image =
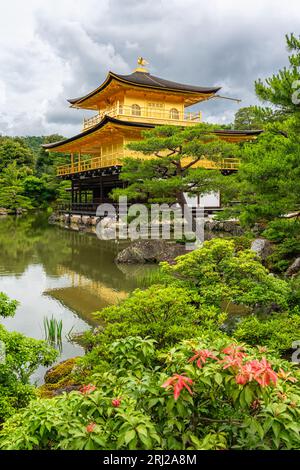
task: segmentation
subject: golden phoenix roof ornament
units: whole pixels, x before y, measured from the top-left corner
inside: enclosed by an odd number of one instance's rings
[[[135,70],[135,72],[148,72],[147,68],[146,67],[149,63],[146,59],[141,56],[137,59],[138,66]]]
[[[138,65],[139,65],[143,67],[149,64],[149,63],[145,58],[141,57],[139,57],[137,61]]]

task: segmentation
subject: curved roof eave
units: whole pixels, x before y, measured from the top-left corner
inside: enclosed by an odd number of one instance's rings
[[[111,71],[110,70],[106,78],[102,84],[98,87],[89,93],[81,97],[76,98],[72,99],[67,99],[67,100],[71,105],[82,102],[89,98],[93,96],[104,88],[110,83],[112,79],[112,75],[113,75]]]
[[[79,104],[92,97],[107,87],[112,80],[113,79],[120,82],[143,88],[149,88],[168,91],[195,94],[208,94],[208,95],[217,93],[222,87],[203,87],[192,85],[188,85],[166,80],[152,75],[148,73],[140,72],[134,72],[129,75],[119,75],[110,71],[102,84],[98,87],[86,95],[76,98],[66,100],[72,105]]]
[[[146,129],[155,127],[156,126],[146,123],[141,123],[125,121],[116,119],[112,117],[106,115],[99,123],[92,127],[82,132],[64,140],[47,144],[42,144],[42,147],[49,150],[63,145],[68,144],[79,139],[88,135],[100,129],[109,123],[113,123],[127,127],[138,127]]]

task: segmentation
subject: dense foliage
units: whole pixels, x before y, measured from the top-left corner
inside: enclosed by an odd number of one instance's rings
[[[281,116],[272,109],[267,107],[265,108],[258,106],[250,106],[241,108],[236,112],[234,122],[234,129],[241,130],[250,130],[248,129],[258,130],[265,129],[266,125],[271,122],[278,120]]]
[[[35,389],[29,382],[30,377],[39,365],[49,366],[56,358],[57,352],[50,347],[46,342],[33,339],[16,332],[8,332],[0,323],[0,424],[6,418],[11,415],[18,409],[26,406],[35,395]],[[0,317],[14,316],[17,302],[11,300],[4,294],[0,292]]]
[[[258,137],[257,141],[245,144],[241,152],[242,162],[238,173],[229,179],[228,196],[229,200],[233,198],[240,201],[240,205],[234,207],[231,212],[240,218],[242,223],[250,226],[257,222],[264,223],[279,217],[289,212],[298,211],[300,204],[300,171],[299,167],[300,149],[299,135],[295,128],[295,119],[291,119],[278,123],[268,124],[264,133]]]
[[[129,337],[111,344],[108,351],[109,359],[107,371],[93,375],[91,383],[83,387],[80,392],[72,392],[53,399],[42,399],[31,404],[27,409],[6,422],[1,434],[0,446],[5,449],[180,449],[299,449],[300,443],[299,407],[300,403],[299,374],[289,363],[274,358],[262,348],[254,349],[234,342],[226,337],[203,335],[198,338],[176,344],[172,349],[162,353],[155,348],[155,341],[138,337]]]
[[[286,36],[287,45],[289,52],[289,67],[283,69],[264,81],[260,79],[254,84],[258,98],[273,108],[248,107],[238,111],[235,122],[237,128],[244,128],[245,124],[262,127],[266,131],[254,142],[243,145],[241,153],[242,164],[239,171],[235,178],[231,178],[228,188],[228,199],[239,200],[242,204],[231,212],[239,216],[241,222],[247,225],[252,225],[257,222],[264,223],[277,218],[291,211],[299,211],[300,205],[300,169],[299,165],[300,149],[299,129],[300,125],[300,101],[299,97],[300,71],[300,39],[294,35]]]
[[[145,159],[128,158],[123,166],[121,178],[130,184],[123,190],[119,189],[114,191],[115,197],[119,195],[126,195],[131,199],[137,199],[151,202],[170,203],[178,202],[181,206],[185,200],[183,193],[196,194],[216,189],[220,183],[219,172],[197,167],[197,163],[204,159],[210,159],[218,163],[222,158],[230,156],[236,151],[236,146],[221,140],[212,133],[217,126],[202,123],[193,127],[184,129],[174,126],[160,126],[144,132],[142,141],[134,142],[128,145],[129,150],[141,152],[145,155]]]
[[[1,317],[5,317],[14,316],[17,305],[17,301],[9,299],[4,293],[0,292],[0,315]]]
[[[0,207],[7,209],[10,213],[15,213],[21,210],[27,210],[47,207],[55,201],[66,197],[64,190],[68,184],[59,182],[55,176],[55,166],[66,162],[67,156],[59,154],[57,156],[49,155],[41,146],[41,144],[61,139],[63,137],[56,135],[45,137],[26,137],[22,138],[18,137],[0,137]]]
[[[254,345],[260,344],[258,345],[266,346],[276,354],[286,354],[290,357],[293,344],[295,342],[300,338],[300,313],[299,308],[287,313],[275,313],[265,318],[258,318],[255,316],[246,317],[239,322],[233,335],[237,340],[246,342],[247,344]]]
[[[289,61],[289,67],[281,70],[265,81],[261,80],[256,81],[255,85],[256,93],[261,100],[269,103],[275,106],[283,115],[296,114],[300,114],[300,106],[297,99],[292,99],[295,94],[295,98],[299,97],[300,64],[300,36],[296,37],[296,35],[292,34],[286,36],[287,47],[291,54],[288,59]]]
[[[268,258],[268,265],[273,271],[280,272],[285,271],[292,262],[300,253],[300,222],[298,218],[287,219],[281,218],[270,222],[263,234],[266,238],[273,242],[274,250],[272,254]]]
[[[249,250],[240,250],[235,247],[234,240],[214,239],[204,243],[202,248],[177,258],[175,265],[163,264],[163,269],[178,280],[197,292],[201,303],[220,307],[226,303],[240,304],[255,309],[267,310],[276,304],[276,308],[282,308],[287,307],[289,292],[289,287],[286,282],[269,275],[268,271],[256,258],[254,253]]]

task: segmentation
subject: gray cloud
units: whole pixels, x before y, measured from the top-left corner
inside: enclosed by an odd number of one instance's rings
[[[289,32],[299,33],[300,11],[297,0],[289,0],[288,4],[275,0],[260,1],[256,0],[212,0],[208,3],[204,0],[99,0],[54,0],[47,2],[28,0],[21,13],[27,21],[22,21],[17,14],[17,0],[11,0],[0,20],[0,133],[19,134],[34,134],[56,132],[68,136],[80,131],[83,116],[90,114],[68,108],[66,99],[82,95],[99,85],[109,70],[121,73],[128,73],[135,67],[137,55],[144,55],[150,62],[150,69],[152,73],[168,79],[206,86],[219,85],[223,87],[221,94],[241,98],[243,106],[256,103],[253,84],[255,79],[268,77],[287,63],[284,35]],[[230,122],[238,106],[233,102],[222,100],[212,100],[195,107],[202,110],[204,119],[213,122]],[[11,31],[3,28],[9,19]]]

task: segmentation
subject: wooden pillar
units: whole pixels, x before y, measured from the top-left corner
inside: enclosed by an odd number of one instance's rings
[[[73,174],[74,172],[74,155],[75,154],[71,153],[71,170]]]
[[[72,182],[71,191],[71,201],[73,205],[74,202],[74,182],[72,179],[71,184]]]
[[[77,202],[81,203],[82,202],[81,197],[81,184],[79,181],[79,201]]]
[[[78,169],[80,172],[81,168],[81,152],[79,152],[78,155]]]

